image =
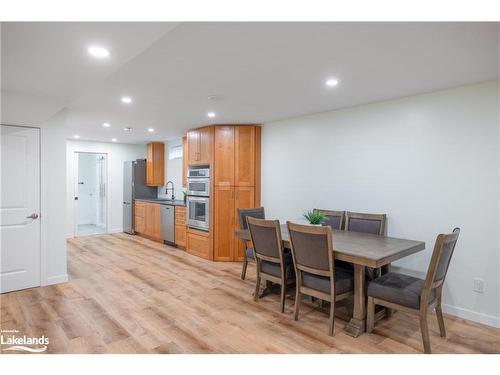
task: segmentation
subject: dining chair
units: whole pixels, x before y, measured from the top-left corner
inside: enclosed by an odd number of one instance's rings
[[[349,231],[367,233],[381,235],[385,235],[386,223],[386,214],[372,214],[351,212],[349,211],[346,213],[345,230]]]
[[[254,300],[258,301],[261,281],[267,281],[281,285],[281,312],[284,312],[286,290],[288,285],[293,285],[295,278],[292,257],[290,252],[285,252],[284,249],[281,235],[280,224],[278,220],[269,220],[247,217],[248,227],[253,245],[253,248],[255,256],[257,273],[255,290],[254,295]]]
[[[238,213],[240,229],[244,230],[248,229],[246,217],[252,217],[261,219],[265,219],[265,212],[264,207],[255,208],[243,209],[238,208]],[[245,281],[247,266],[249,262],[255,263],[255,258],[253,248],[249,246],[249,241],[242,239],[243,246],[244,250],[243,267],[242,268],[241,279]]]
[[[345,211],[337,211],[321,209],[314,209],[313,211],[321,213],[325,215],[325,218],[321,225],[329,226],[333,229],[337,229],[342,230],[344,225],[345,219]]]
[[[459,227],[455,228],[451,234],[438,234],[425,280],[402,274],[390,272],[370,282],[367,291],[368,298],[367,321],[367,330],[370,334],[374,328],[375,310],[375,304],[412,313],[418,313],[420,318],[420,326],[425,353],[431,353],[431,349],[427,321],[427,313],[430,309],[435,308],[438,323],[441,337],[446,337],[446,333],[441,304],[443,286],[460,231]]]
[[[332,233],[332,229],[328,226],[317,226],[303,225],[287,222],[296,277],[296,292],[294,314],[294,319],[298,320],[301,298],[302,294],[317,298],[324,301],[330,302],[329,331],[329,335],[333,336],[334,328],[335,302],[353,295],[354,286],[353,273],[340,269],[335,268],[335,263],[333,254]]]
[[[386,214],[373,214],[352,212],[348,211],[346,214],[345,229],[347,231],[375,234],[381,236],[385,235],[386,229]],[[367,280],[372,280],[381,274],[381,269],[367,267],[365,272]]]

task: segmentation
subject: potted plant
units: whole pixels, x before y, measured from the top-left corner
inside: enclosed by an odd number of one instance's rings
[[[303,215],[308,221],[311,225],[321,225],[321,224],[325,218],[325,215],[322,213],[318,211],[313,210],[307,212]]]
[[[185,205],[187,201],[187,194],[186,189],[183,189],[182,191],[183,195],[183,199]]]

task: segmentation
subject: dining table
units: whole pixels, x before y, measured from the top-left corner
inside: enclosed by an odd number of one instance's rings
[[[421,241],[349,231],[332,229],[333,259],[353,263],[354,291],[352,316],[345,328],[345,332],[352,337],[358,337],[366,331],[366,284],[365,271],[367,267],[375,269],[380,268],[382,274],[389,272],[391,263],[425,249],[425,242]],[[290,239],[287,226],[283,223],[280,228],[284,248],[290,249]],[[235,232],[235,236],[247,241],[251,241],[249,230],[241,229]]]

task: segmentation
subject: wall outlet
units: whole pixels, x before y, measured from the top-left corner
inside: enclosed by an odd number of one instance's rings
[[[484,293],[484,280],[479,278],[475,278],[474,281],[474,286],[473,288],[474,292],[480,293]]]

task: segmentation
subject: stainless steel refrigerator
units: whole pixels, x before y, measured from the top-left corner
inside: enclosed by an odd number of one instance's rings
[[[146,159],[138,159],[135,161],[130,161],[124,162],[124,171],[123,176],[124,176],[123,199],[123,231],[130,234],[134,234],[133,219],[134,212],[133,211],[133,200],[137,198],[150,199],[157,199],[157,188],[155,187],[146,186]]]

